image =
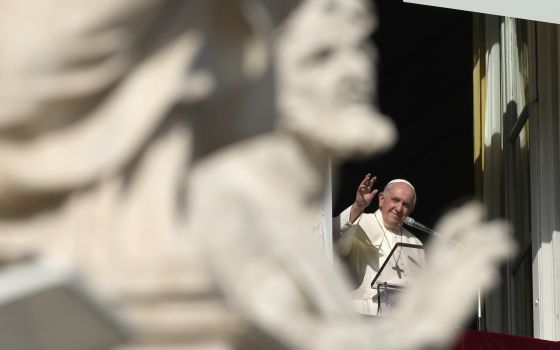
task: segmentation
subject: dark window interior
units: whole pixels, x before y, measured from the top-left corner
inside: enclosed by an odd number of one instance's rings
[[[412,216],[418,221],[430,226],[434,225],[438,217],[451,206],[464,199],[472,197],[474,193],[473,162],[472,75],[472,14],[467,12],[404,3],[400,0],[374,0],[373,5],[376,9],[378,25],[371,38],[377,49],[377,96],[374,97],[382,112],[393,119],[399,131],[399,140],[394,148],[387,153],[374,158],[344,163],[334,177],[333,215],[337,215],[353,202],[356,188],[366,173],[371,172],[378,176],[377,187],[381,189],[392,178],[405,178],[412,182],[417,190],[418,204]],[[368,211],[374,211],[378,208],[376,198]],[[427,240],[423,234],[412,229],[423,240]]]

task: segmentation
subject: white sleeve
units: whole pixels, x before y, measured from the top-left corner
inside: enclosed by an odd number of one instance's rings
[[[333,219],[333,233],[334,249],[339,255],[343,257],[347,256],[350,252],[352,245],[353,238],[358,227],[362,214],[357,218],[354,223],[349,223],[351,206],[343,211],[339,216]]]

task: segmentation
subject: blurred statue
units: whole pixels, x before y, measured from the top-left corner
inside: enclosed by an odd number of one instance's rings
[[[375,23],[365,0],[264,1],[260,0],[150,0],[52,1],[32,3],[9,0],[0,3],[0,256],[5,267],[31,258],[76,269],[109,307],[136,331],[134,339],[118,349],[171,349],[191,347],[321,349],[408,349],[444,346],[451,341],[468,312],[478,288],[488,288],[495,280],[495,267],[512,252],[504,224],[482,224],[479,208],[466,207],[446,219],[439,230],[461,245],[438,242],[433,246],[432,261],[416,288],[403,295],[402,308],[384,322],[368,322],[353,312],[346,294],[350,284],[328,262],[309,234],[322,198],[328,159],[337,160],[384,151],[395,142],[395,127],[368,102],[373,92],[373,48],[364,45]],[[466,276],[472,279],[470,285],[447,283]],[[443,288],[424,288],[437,283]]]

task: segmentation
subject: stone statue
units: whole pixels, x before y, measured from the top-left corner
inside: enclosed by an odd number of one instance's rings
[[[310,234],[323,193],[328,162],[384,151],[395,142],[395,126],[371,105],[374,48],[364,46],[375,21],[365,0],[246,1],[188,0],[126,0],[26,2],[7,0],[0,4],[0,258],[5,267],[32,259],[77,270],[103,302],[135,331],[133,340],[117,349],[237,348],[252,349],[409,349],[448,345],[468,312],[469,303],[457,306],[457,300],[474,300],[478,288],[488,288],[495,280],[495,267],[513,251],[504,224],[481,223],[480,209],[470,205],[445,219],[438,230],[461,245],[438,241],[432,246],[432,261],[416,287],[403,296],[402,309],[385,322],[369,322],[354,314],[345,295],[348,287],[345,277],[329,264]],[[468,288],[446,282],[476,271]],[[428,292],[425,285],[445,282],[446,288]],[[458,255],[474,264],[457,264]],[[409,337],[394,337],[409,328]]]

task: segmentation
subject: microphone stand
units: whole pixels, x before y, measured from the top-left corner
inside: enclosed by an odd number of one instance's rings
[[[406,217],[404,221],[405,224],[412,227],[429,234],[435,236],[445,239],[461,247],[460,244],[436,232],[430,228],[416,221],[410,217]],[[477,295],[477,331],[483,331],[485,327],[484,326],[484,322],[482,315],[482,301],[481,292],[479,288]]]

